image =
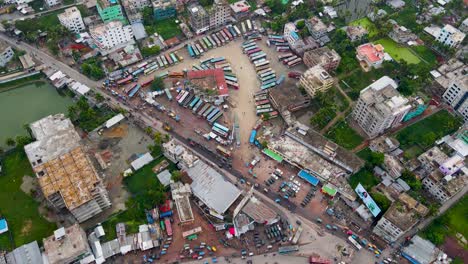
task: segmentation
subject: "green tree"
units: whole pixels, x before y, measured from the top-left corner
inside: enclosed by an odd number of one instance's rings
[[[172,172],[171,175],[171,179],[175,182],[177,182],[181,180],[182,176],[182,172],[178,170],[176,170]]]
[[[11,138],[7,138],[5,142],[6,142],[6,145],[12,147],[16,145],[15,139]]]
[[[373,166],[377,166],[381,165],[384,161],[384,154],[379,152],[372,152],[370,156],[369,161]]]
[[[383,194],[379,192],[373,192],[373,190],[370,194],[377,205],[381,208],[382,212],[382,213],[386,211],[387,211],[391,204],[391,201]]]
[[[153,81],[151,86],[152,90],[163,90],[165,88],[164,81],[162,78],[155,76],[154,81]]]
[[[141,50],[141,54],[142,52],[143,57],[147,57],[159,54],[160,52],[160,47],[158,46],[154,46],[152,47],[143,47]]]
[[[417,191],[421,190],[422,188],[422,182],[418,179],[417,179],[415,174],[408,170],[404,170],[402,173],[401,178],[402,179],[409,185],[412,190]]]
[[[273,14],[275,15],[279,15],[286,11],[286,6],[284,5],[283,4],[281,0],[269,0],[265,1],[265,4],[271,9]]]
[[[25,136],[20,135],[16,137],[16,141],[17,147],[20,147],[21,148],[28,144],[32,142],[32,139],[30,137],[26,136]]]
[[[96,93],[95,96],[96,101],[99,102],[99,103],[104,101],[105,100],[104,96],[100,93]]]
[[[429,147],[433,145],[437,138],[437,135],[432,131],[427,133],[426,133],[422,136],[421,140],[421,144],[425,147]]]

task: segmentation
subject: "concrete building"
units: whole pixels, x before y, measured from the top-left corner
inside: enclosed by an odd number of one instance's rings
[[[0,41],[0,67],[5,67],[6,64],[13,59],[14,53],[14,52],[11,46],[10,46],[6,43],[2,41]]]
[[[53,7],[58,5],[62,3],[62,1],[60,0],[45,0],[46,5],[49,7]]]
[[[197,157],[190,152],[184,147],[175,143],[174,139],[162,145],[164,146],[163,147],[164,155],[166,157],[178,166],[178,168],[186,170],[187,169],[193,167],[196,162],[198,161],[198,157]]]
[[[461,23],[459,28],[462,32],[467,33],[468,33],[468,16],[467,19],[466,17],[462,23]]]
[[[44,262],[42,258],[41,253],[37,241],[33,241],[33,242],[23,245],[4,255],[0,253],[0,263],[3,264],[43,264]]]
[[[248,17],[250,14],[250,7],[251,7],[247,1],[243,0],[241,0],[230,5],[231,11],[232,9],[232,14],[235,19],[239,21],[243,19]]]
[[[177,12],[176,11],[176,7],[177,1],[175,0],[156,0],[152,2],[153,8],[153,12],[155,20],[161,20],[173,17],[175,17]]]
[[[443,204],[459,192],[464,188],[468,181],[467,174],[466,175],[467,170],[465,166],[464,168],[453,175],[449,175],[445,176],[441,171],[437,170],[434,171],[428,176],[423,179],[422,182],[424,189],[428,191],[439,203]]]
[[[385,213],[374,228],[372,232],[388,242],[393,242],[400,238],[404,233],[410,229],[422,218],[428,213],[428,209],[417,201],[405,193],[402,193],[398,198]]]
[[[85,31],[86,28],[84,23],[80,12],[78,8],[74,6],[75,7],[67,8],[63,13],[59,13],[58,18],[61,24],[69,30],[75,33],[79,33]]]
[[[226,24],[231,21],[231,10],[229,5],[226,0],[215,0],[211,8],[207,10],[207,11],[209,15],[209,22],[210,30],[216,29]]]
[[[410,42],[414,42],[419,39],[417,35],[411,32],[411,30],[403,26],[399,26],[398,24],[394,24],[393,26],[393,30],[389,33],[389,37],[396,42],[402,44],[407,44]]]
[[[306,51],[312,50],[318,48],[319,46],[313,38],[309,36],[303,39],[301,38],[297,32],[297,31],[296,27],[294,23],[286,23],[284,27],[284,32],[283,37],[287,40],[291,50],[299,56],[302,57]]]
[[[368,34],[368,32],[364,27],[360,26],[347,26],[346,29],[346,33],[348,37],[352,42],[361,40],[362,38]]]
[[[442,251],[429,241],[424,239],[417,235],[415,235],[406,246],[401,249],[401,255],[411,263],[428,264],[449,264],[452,260]]]
[[[109,50],[122,44],[127,43],[133,40],[133,31],[131,25],[124,26],[121,21],[110,21],[112,22],[105,23],[90,29],[90,34],[93,39],[95,43],[100,49],[105,50]]]
[[[123,2],[122,0],[122,5],[125,10],[128,19],[131,24],[139,22],[142,22],[143,18],[141,12],[143,8],[152,6],[150,0],[124,0]]]
[[[436,38],[437,41],[440,42],[445,45],[451,47],[456,47],[460,44],[461,44],[464,39],[466,35],[462,32],[456,28],[451,25],[447,24],[440,30],[440,31]]]
[[[209,15],[206,11],[202,6],[197,4],[193,4],[188,7],[189,15],[189,23],[192,29],[197,35],[202,33],[208,31],[210,27],[210,19]]]
[[[309,69],[303,73],[298,83],[298,85],[304,88],[309,95],[313,98],[317,92],[325,92],[334,85],[334,79],[321,65],[317,65]]]
[[[396,82],[388,76],[384,76],[361,91],[358,101],[353,110],[352,115],[354,119],[367,134],[371,138],[375,137],[389,128],[398,125],[411,107],[408,103],[407,99],[400,95],[398,91],[396,90],[397,86]]]
[[[454,77],[453,79],[449,80],[449,84],[442,97],[449,105],[463,117],[466,123],[468,120],[468,75],[464,74],[460,75]]]
[[[54,235],[43,239],[44,254],[47,258],[49,264],[79,263],[90,263],[94,261],[94,257],[88,243],[85,231],[77,224],[75,224],[67,228],[62,227],[54,231]]]
[[[313,66],[319,65],[323,67],[326,71],[331,72],[335,70],[339,65],[341,58],[335,50],[331,50],[327,47],[322,47],[314,50],[310,50],[304,53],[303,60],[306,66],[310,68],[315,67]]]
[[[81,144],[81,138],[75,130],[70,120],[62,114],[48,116],[31,124],[30,123],[31,132],[36,141],[29,144],[24,147],[26,154],[35,173],[42,193],[50,205],[51,205],[57,210],[67,209],[76,218],[78,222],[83,222],[100,213],[111,206],[107,191],[101,181],[92,163]]]
[[[116,0],[98,0],[96,4],[96,7],[99,14],[101,18],[104,23],[112,21],[117,20],[121,21],[122,23],[126,23],[126,19],[125,18],[121,7],[118,1]]]
[[[371,43],[367,43],[361,45],[356,48],[357,53],[356,56],[359,61],[360,64],[364,71],[369,71],[373,68],[380,68],[385,58],[384,48],[383,46],[379,44],[375,45]]]
[[[330,42],[330,40],[327,34],[328,28],[326,24],[322,22],[321,18],[316,17],[312,17],[312,18],[305,21],[305,24],[309,31],[313,39],[314,39],[321,45],[319,46],[323,46],[329,42]]]

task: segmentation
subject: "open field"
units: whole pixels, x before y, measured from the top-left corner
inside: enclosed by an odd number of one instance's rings
[[[153,33],[157,33],[161,35],[162,36],[164,40],[166,40],[175,36],[183,34],[179,26],[175,21],[175,18],[170,18],[164,20],[156,21],[155,25],[153,26],[145,26],[145,30],[146,30],[148,35],[152,35]]]
[[[400,146],[403,150],[407,150],[416,144],[420,147],[425,148],[430,147],[423,144],[425,138],[431,135],[435,138],[431,142],[457,130],[461,123],[460,119],[455,117],[446,110],[442,110],[414,124],[403,129],[396,134],[396,139],[400,142]]]
[[[360,135],[349,126],[345,121],[342,121],[336,124],[327,132],[326,137],[345,148],[350,150],[355,148],[357,146],[362,143],[363,139]]]
[[[56,227],[54,223],[48,222],[39,212],[39,203],[33,199],[30,195],[23,192],[20,187],[23,182],[23,177],[33,177],[34,173],[32,171],[28,160],[25,153],[21,150],[15,150],[5,156],[4,163],[4,172],[0,177],[0,215],[6,218],[8,222],[9,228],[16,246],[31,242],[35,240],[41,241],[43,237],[51,235]],[[9,233],[0,234],[0,249],[12,249],[9,239]]]
[[[369,38],[371,38],[378,34],[378,30],[374,24],[366,17],[359,19],[354,21],[349,24],[352,26],[361,26],[367,30]]]
[[[418,45],[420,46],[414,46],[410,48],[416,53],[431,66],[434,67],[437,65],[437,58],[433,51],[427,47],[423,45]]]
[[[384,51],[388,53],[393,59],[397,61],[401,61],[403,60],[407,62],[409,64],[417,64],[422,61],[410,51],[409,48],[401,46],[390,38],[384,38],[379,40],[375,41],[375,44],[380,44],[384,46]]]

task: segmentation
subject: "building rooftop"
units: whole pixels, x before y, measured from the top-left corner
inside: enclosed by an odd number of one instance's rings
[[[360,38],[367,34],[368,34],[368,32],[364,27],[360,26],[347,26],[346,28],[346,32],[348,36],[349,37],[353,39],[356,38]]]
[[[167,186],[171,183],[171,178],[172,176],[170,172],[166,169],[167,170],[164,170],[158,174],[157,175],[158,180],[160,181],[162,185],[166,187]]]
[[[224,179],[224,177],[212,167],[200,160],[192,167],[187,169],[188,176],[193,180],[191,187],[194,195],[200,199],[203,203],[220,214],[223,214],[235,202],[242,192],[231,183]]]
[[[375,45],[371,43],[366,43],[368,44],[363,44],[357,47],[357,51],[358,55],[367,58],[367,60],[373,63],[383,60],[384,56],[384,48],[383,46],[379,44]]]
[[[60,20],[61,18],[64,19],[69,18],[77,15],[81,17],[81,14],[79,9],[75,6],[68,8],[64,10],[64,12],[57,15],[59,18]]]
[[[176,4],[176,0],[152,0],[152,5],[154,9],[163,9],[177,5]]]
[[[439,167],[444,161],[448,159],[448,156],[437,146],[435,146],[423,153],[418,157],[418,160],[422,163],[430,164],[434,169]]]
[[[177,210],[178,215],[182,223],[184,222],[193,221],[194,217],[190,203],[191,189],[189,184],[184,184],[180,182],[176,182],[171,184],[171,188],[172,198],[175,202]]]
[[[122,22],[118,20],[114,20],[106,23],[100,24],[90,28],[89,30],[91,34],[97,36],[107,34],[107,33],[110,29],[119,27],[123,27],[123,23]]]
[[[118,4],[117,5],[120,3],[116,0],[97,0],[97,4],[102,8],[104,9],[104,8]]]
[[[332,61],[336,61],[341,59],[341,58],[338,53],[334,50],[330,50],[329,48],[325,46],[325,47],[315,49],[307,51],[304,54],[304,59],[305,63],[307,58],[316,62],[315,64],[325,65]],[[310,67],[313,65],[307,65]]]
[[[208,15],[208,14],[204,8],[201,5],[195,4],[188,6],[188,10],[191,15],[195,17],[199,16],[203,16],[203,17]]]
[[[312,30],[317,31],[327,31],[327,26],[320,18],[316,17],[313,17],[308,20],[308,23],[312,26]]]
[[[230,6],[234,13],[237,13],[248,12],[250,8],[250,6],[248,2],[244,0],[243,0],[230,4]]]
[[[57,237],[54,235],[43,239],[43,244],[44,250],[50,264],[65,263],[89,251],[89,245],[84,231],[77,223],[67,228],[65,228],[65,232],[63,236]]]
[[[249,216],[251,218],[257,223],[264,224],[268,223],[272,220],[276,218],[278,215],[275,211],[265,204],[256,198],[257,197],[252,196],[244,207],[243,206],[242,212]]]
[[[387,211],[385,212],[384,217],[394,225],[403,230],[407,230],[417,223],[421,217],[423,217],[427,214],[428,210],[425,206],[421,204],[405,193],[403,193],[399,196],[399,200],[393,203]]]
[[[306,94],[302,94],[300,90],[296,86],[288,85],[283,85],[283,86],[272,89],[269,90],[269,95],[276,109],[282,111],[287,110],[293,112],[307,106],[310,102],[310,97]]]
[[[147,152],[132,162],[131,161],[131,166],[134,171],[136,171],[153,161],[154,159],[151,154],[150,152]]]
[[[41,252],[38,245],[37,241],[33,241],[33,242],[26,244],[23,245],[15,249],[11,252],[6,255],[6,263],[11,264],[43,264]],[[0,262],[1,264],[1,259]]]
[[[436,259],[438,255],[440,250],[433,244],[430,241],[423,239],[416,234],[410,241],[407,246],[402,249],[402,254],[405,258],[409,257],[418,262],[413,262],[415,263],[426,264],[430,264]]]
[[[453,35],[451,36],[452,40],[456,41],[457,42],[462,42],[466,35],[458,29],[449,24],[447,24],[441,29]]]

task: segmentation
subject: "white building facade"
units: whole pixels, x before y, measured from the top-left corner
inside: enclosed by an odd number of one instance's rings
[[[450,81],[449,85],[443,95],[443,99],[457,111],[463,118],[466,123],[468,120],[468,75],[463,75]]]
[[[4,43],[0,43],[0,67],[4,67],[13,57],[14,56],[14,52],[11,46],[5,45]]]
[[[58,18],[61,24],[69,30],[75,33],[79,33],[84,31],[86,28],[83,21],[81,14],[78,8],[74,7],[72,7],[67,9],[62,13],[58,15]]]
[[[107,50],[111,49],[119,45],[132,41],[133,37],[133,33],[132,26],[128,25],[124,26],[121,21],[112,21],[105,24],[100,25],[91,29],[90,33],[95,43],[98,47],[102,49]]]
[[[47,6],[51,7],[56,6],[62,3],[62,1],[60,0],[47,0],[44,2],[48,5]]]
[[[463,41],[465,37],[465,33],[462,32],[453,26],[446,24],[440,31],[438,36],[437,36],[436,40],[447,46],[452,47],[456,47]]]

